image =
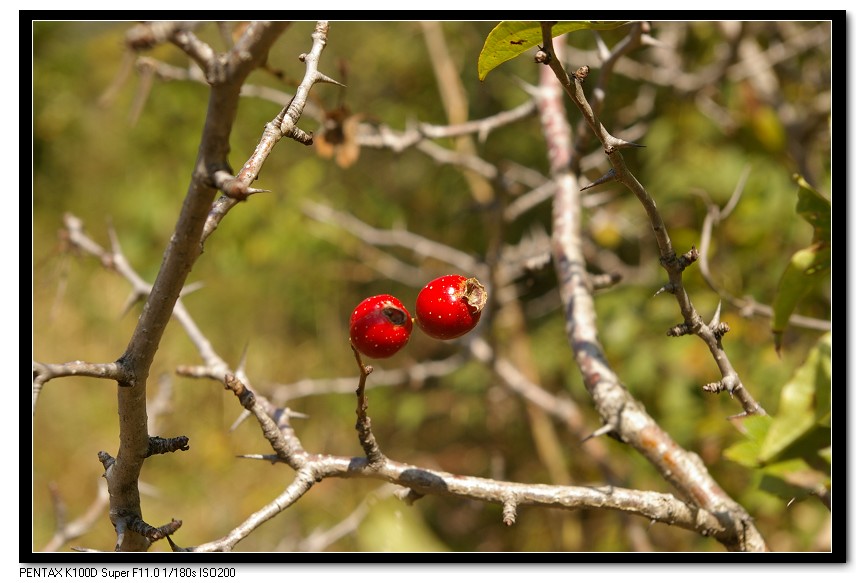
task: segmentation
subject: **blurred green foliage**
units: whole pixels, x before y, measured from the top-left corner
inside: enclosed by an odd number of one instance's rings
[[[494,238],[496,209],[474,201],[462,170],[441,165],[413,148],[401,153],[368,149],[346,170],[287,139],[275,149],[254,186],[271,190],[235,208],[211,238],[189,279],[205,285],[183,301],[220,356],[235,367],[246,353],[246,371],[257,389],[266,393],[273,384],[357,375],[346,332],[349,313],[364,296],[389,292],[411,305],[419,287],[375,270],[366,244],[333,225],[322,225],[303,214],[303,201],[322,202],[381,229],[400,227],[482,258]],[[157,273],[191,175],[207,101],[207,87],[193,81],[154,82],[135,124],[129,120],[141,83],[134,71],[110,102],[99,101],[122,67],[124,32],[132,23],[35,22],[33,32],[33,359],[43,362],[112,361],[124,351],[141,306],[122,312],[130,287],[91,258],[62,253],[57,234],[66,211],[83,218],[88,234],[107,248],[112,225],[131,265],[148,281]],[[787,57],[769,65],[770,88],[748,75],[723,75],[698,91],[613,72],[601,119],[614,135],[639,121],[643,148],[624,153],[634,173],[655,198],[679,252],[698,244],[707,198],[723,207],[747,165],[752,168],[742,199],[730,217],[716,227],[708,261],[716,281],[735,296],[770,305],[791,253],[810,245],[811,229],[796,215],[797,189],[790,176],[799,172],[819,191],[830,193],[828,108],[830,58],[828,42],[792,43],[829,28],[827,23],[746,23],[740,42],[757,51],[791,38]],[[664,281],[650,227],[638,202],[615,184],[601,187],[611,198],[585,213],[586,230],[630,269],[622,284],[596,296],[597,323],[608,358],[626,385],[678,442],[701,455],[718,482],[753,514],[773,550],[810,551],[827,549],[828,512],[812,497],[791,506],[761,491],[756,473],[720,455],[742,436],[726,418],[739,412],[736,401],[700,391],[720,376],[705,346],[694,337],[669,339],[664,332],[682,319],[669,295],[652,296]],[[150,376],[169,375],[174,397],[172,413],[158,419],[160,436],[189,435],[190,451],[149,460],[142,473],[144,518],[159,525],[176,516],[185,522],[174,541],[192,546],[223,535],[281,492],[294,476],[290,468],[233,457],[269,451],[258,427],[251,420],[228,432],[242,408],[218,383],[174,376],[177,365],[198,364],[198,354],[179,326],[168,326]],[[471,361],[449,376],[399,387],[376,387],[376,373],[369,378],[370,413],[378,441],[390,459],[460,474],[542,483],[553,481],[524,401],[506,390],[487,368]],[[371,500],[369,514],[355,531],[326,548],[337,552],[412,549],[467,551],[635,551],[634,526],[649,549],[668,551],[721,551],[720,544],[689,532],[606,511],[567,512],[521,507],[516,525],[503,527],[500,508],[453,498],[426,497],[411,506]],[[318,108],[335,108],[341,100],[365,120],[401,130],[414,121],[447,124],[429,52],[420,25],[412,22],[333,22],[320,70],[338,79],[343,67],[347,91],[320,84],[312,91]],[[33,549],[41,549],[51,537],[55,519],[47,487],[55,483],[71,517],[79,516],[93,499],[102,470],[95,453],[117,449],[116,387],[103,381],[70,377],[49,382],[40,397],[33,424]],[[515,281],[535,378],[547,391],[572,395],[591,431],[600,424],[570,353],[551,265]],[[774,415],[784,387],[822,333],[793,326],[786,332],[783,358],[774,353],[769,320],[724,307],[721,318],[733,327],[723,344],[749,391]],[[477,57],[494,22],[444,22],[441,26],[465,92],[471,120],[486,117],[529,100],[515,78],[535,83],[538,74],[530,53],[502,64],[480,84],[477,79]],[[238,550],[296,550],[296,541],[341,522],[381,485],[360,480],[327,480],[242,542]],[[658,23],[652,33],[672,44],[664,49],[641,48],[624,59],[660,71],[694,74],[714,63],[731,38],[720,23]],[[353,394],[332,394],[292,399],[287,405],[310,416],[294,424],[308,451],[358,456]],[[537,118],[494,130],[476,151],[499,169],[513,162],[545,175],[548,165]],[[272,49],[268,62],[285,80],[258,71],[249,81],[292,93],[304,69],[296,55],[309,50],[312,23],[294,23]],[[232,137],[231,165],[240,168],[281,105],[252,96],[242,102]],[[602,437],[620,486],[669,491],[669,486],[646,461],[623,444]],[[555,423],[555,438],[566,455],[566,473],[573,484],[607,483],[577,436]],[[378,371],[441,358],[465,349],[460,342],[438,343],[416,336],[394,359],[373,363]],[[515,244],[531,228],[551,229],[548,200],[503,229],[503,240]],[[684,274],[686,288],[699,312],[709,320],[720,299],[693,268]],[[832,299],[827,281],[800,298],[797,312],[828,320]],[[105,549],[114,545],[108,516],[73,544]],[[399,249],[394,255],[431,278],[453,268]],[[596,65],[594,32],[569,34],[574,53]],[[508,338],[491,307],[481,331],[507,347]],[[166,44],[146,56],[186,68],[180,51]],[[204,25],[195,33],[221,51],[226,47],[214,25]],[[625,27],[598,33],[611,47],[627,33]],[[317,132],[319,122],[307,115],[300,127]],[[507,201],[530,188],[525,187],[501,194]],[[645,111],[636,106],[640,99],[653,101]],[[589,177],[606,169],[583,168]]]

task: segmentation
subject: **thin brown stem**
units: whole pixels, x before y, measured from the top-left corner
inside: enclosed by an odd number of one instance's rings
[[[352,344],[352,348],[359,370],[359,379],[356,391],[357,403],[356,413],[357,417],[355,428],[358,433],[359,441],[366,455],[368,465],[373,468],[381,466],[387,459],[380,449],[372,431],[371,420],[367,414],[368,402],[365,392],[366,379],[373,371],[373,367],[363,363],[361,356],[358,350]]]

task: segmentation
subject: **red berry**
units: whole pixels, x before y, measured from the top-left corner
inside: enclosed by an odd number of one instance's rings
[[[361,353],[371,358],[387,358],[394,355],[398,351],[408,342],[412,329],[412,319],[409,313],[402,303],[396,297],[386,294],[382,294],[366,298],[356,307],[350,318],[350,340],[353,346]]]
[[[475,278],[467,278],[461,275],[446,275],[430,282],[419,293],[416,304],[416,315],[417,323],[423,332],[434,338],[445,340],[456,338],[465,334],[474,328],[478,322],[487,300],[487,292],[483,285]]]

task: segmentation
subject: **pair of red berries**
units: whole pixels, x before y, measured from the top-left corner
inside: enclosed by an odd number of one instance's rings
[[[376,295],[363,300],[355,309],[350,318],[350,339],[353,346],[361,353],[371,358],[388,358],[400,350],[409,340],[414,321],[428,336],[443,340],[453,339],[465,334],[474,328],[478,322],[487,299],[487,293],[483,285],[475,278],[467,278],[461,275],[446,275],[430,282],[419,293],[416,303],[416,320],[412,318],[405,306],[394,296],[387,294]]]

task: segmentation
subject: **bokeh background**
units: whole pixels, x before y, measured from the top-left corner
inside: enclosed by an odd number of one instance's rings
[[[315,220],[303,211],[308,202],[325,204],[380,229],[401,228],[486,260],[494,239],[512,246],[532,233],[551,232],[549,199],[505,226],[498,223],[499,209],[530,189],[522,184],[494,184],[495,200],[481,201],[463,170],[434,161],[422,152],[362,148],[358,160],[344,169],[312,148],[285,139],[270,156],[255,186],[270,189],[234,209],[211,238],[188,280],[203,285],[183,301],[218,353],[234,367],[242,361],[257,390],[270,395],[283,384],[355,377],[357,368],[347,342],[347,318],[356,304],[369,294],[392,293],[411,306],[423,282],[454,270],[449,264],[401,249],[385,249],[407,265],[402,276],[377,269],[381,252],[333,223]],[[655,198],[680,253],[698,244],[708,199],[723,206],[747,169],[744,195],[732,215],[716,228],[708,257],[716,283],[734,297],[770,305],[789,256],[810,243],[812,230],[795,212],[797,187],[790,176],[800,172],[821,192],[830,195],[830,24],[817,22],[653,23],[660,45],[631,52],[613,71],[600,116],[606,127],[648,147],[625,152],[630,167]],[[125,349],[142,304],[124,312],[130,285],[90,257],[65,253],[58,234],[67,211],[82,219],[90,236],[107,248],[112,226],[131,265],[150,282],[157,272],[191,175],[207,101],[207,87],[194,81],[156,81],[146,90],[135,71],[118,83],[125,56],[124,35],[133,23],[35,22],[33,28],[33,360],[113,362]],[[597,204],[583,214],[592,269],[618,263],[626,276],[621,284],[596,296],[600,339],[621,379],[679,444],[700,454],[719,483],[756,518],[758,527],[774,551],[827,551],[830,514],[815,498],[791,503],[760,491],[754,473],[721,455],[741,437],[726,417],[740,412],[734,400],[700,391],[719,374],[705,346],[695,338],[669,339],[664,332],[681,318],[669,296],[652,297],[665,280],[643,209],[624,189],[612,183],[590,192]],[[516,525],[503,527],[500,508],[454,498],[427,497],[407,507],[374,480],[327,480],[242,542],[238,551],[290,551],[308,548],[311,538],[357,512],[357,525],[322,551],[722,551],[716,540],[610,511],[560,511],[521,507]],[[391,459],[444,471],[531,483],[604,484],[606,478],[573,431],[532,412],[483,365],[467,357],[451,374],[382,388],[370,376],[370,413],[378,442]],[[170,382],[173,410],[159,420],[160,436],[188,435],[190,451],[152,458],[144,465],[144,518],[154,524],[183,519],[176,543],[187,546],[218,538],[280,493],[294,476],[289,468],[234,456],[269,451],[257,425],[250,420],[229,431],[242,409],[219,383],[174,375],[177,366],[199,363],[196,349],[176,323],[170,324],[151,371],[151,387]],[[433,63],[445,57],[430,48],[428,33],[416,22],[333,22],[320,70],[346,83],[347,89],[318,84],[301,128],[318,132],[323,111],[345,105],[364,122],[402,130],[414,122],[448,123]],[[100,380],[64,378],[46,384],[32,422],[32,549],[44,549],[57,522],[50,490],[55,487],[71,519],[83,514],[104,484],[97,451],[117,452],[116,386]],[[531,376],[550,393],[568,395],[580,408],[589,432],[600,425],[570,352],[550,263],[522,274],[509,286],[521,314],[519,327],[491,305],[478,332],[497,344],[526,346]],[[773,349],[769,320],[724,307],[723,317],[732,327],[723,344],[749,390],[770,413],[777,409],[779,393],[821,333],[791,327],[780,358]],[[531,50],[477,81],[477,57],[494,22],[444,22],[438,25],[466,96],[469,120],[487,117],[530,100],[520,83],[538,81]],[[358,456],[353,394],[339,393],[292,398],[287,405],[309,416],[294,424],[307,451]],[[538,118],[533,115],[475,142],[476,153],[507,178],[516,167],[543,175],[549,170]],[[255,72],[249,84],[292,93],[304,70],[296,55],[309,50],[312,23],[293,23],[269,54],[270,71]],[[243,99],[232,138],[231,165],[240,168],[281,105],[257,96]],[[605,437],[608,466],[630,487],[668,492],[669,486],[639,454]],[[466,354],[466,342],[438,343],[417,333],[397,357],[374,363],[379,372]],[[693,268],[684,281],[698,311],[709,320],[720,298]],[[568,66],[598,63],[594,33],[569,34]],[[829,320],[832,292],[827,282],[802,301],[798,313]],[[106,513],[74,545],[110,550],[115,538]],[[173,46],[158,46],[145,56],[185,69],[189,61]],[[215,24],[195,31],[217,49],[226,48]],[[610,47],[625,36],[627,27],[599,33]],[[602,166],[582,168],[590,181],[607,169]],[[739,59],[724,61],[732,43],[738,43]]]

